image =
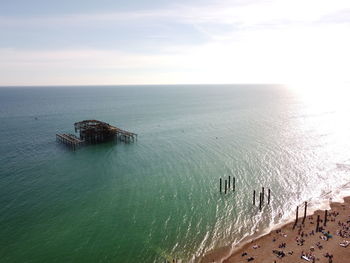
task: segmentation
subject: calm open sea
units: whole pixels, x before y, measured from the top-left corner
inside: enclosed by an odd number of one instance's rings
[[[316,207],[325,200],[347,193],[350,187],[350,131],[348,99],[340,94],[311,94],[281,86],[265,85],[207,85],[189,86],[176,86],[56,87],[0,88],[0,262],[163,262],[176,257],[187,261],[211,249],[239,241],[244,237],[294,216],[295,207],[308,199]],[[109,143],[84,147],[74,152],[55,141],[56,132],[73,132],[73,123],[87,119],[98,119],[139,134],[135,144]],[[261,213],[252,204],[252,190],[260,190],[263,185],[272,191],[271,205],[264,207]],[[230,176],[236,177],[236,192],[225,195],[219,193],[219,179]]]

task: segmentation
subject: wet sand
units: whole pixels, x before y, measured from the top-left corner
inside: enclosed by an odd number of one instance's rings
[[[324,225],[325,211],[318,210],[312,215],[307,216],[304,224],[302,224],[303,218],[299,217],[297,226],[293,229],[294,222],[289,223],[261,237],[247,243],[234,251],[231,255],[227,255],[227,249],[217,249],[206,255],[199,261],[203,263],[212,262],[239,263],[247,262],[268,263],[280,262],[291,263],[304,263],[308,262],[327,263],[350,263],[350,197],[346,197],[343,203],[331,203],[331,208],[328,212],[326,225]],[[319,225],[323,232],[316,232],[317,215],[320,215],[321,221]],[[343,241],[348,241],[349,245],[346,247],[339,246]],[[298,213],[303,215],[303,208]],[[301,258],[304,254],[305,258]]]

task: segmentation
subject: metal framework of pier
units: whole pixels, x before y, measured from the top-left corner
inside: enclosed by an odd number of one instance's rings
[[[82,145],[84,142],[83,140],[79,139],[76,135],[72,134],[56,134],[56,140],[70,146],[74,149]]]
[[[88,143],[92,144],[104,142],[110,140],[116,139],[122,141],[126,143],[134,142],[137,138],[137,134],[119,128],[111,125],[105,122],[100,121],[96,120],[86,120],[74,123],[75,132],[79,133],[79,137],[73,134],[56,134],[56,139],[61,142],[65,144],[73,147],[74,149],[84,143]]]

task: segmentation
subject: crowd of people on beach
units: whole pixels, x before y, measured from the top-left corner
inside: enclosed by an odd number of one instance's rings
[[[300,259],[313,263],[322,261],[316,255],[322,256],[328,260],[328,263],[333,263],[333,255],[328,252],[321,254],[317,253],[317,251],[323,250],[326,243],[321,242],[326,242],[333,238],[333,235],[325,228],[328,228],[326,222],[336,222],[336,218],[340,213],[335,211],[330,211],[327,218],[325,220],[327,221],[320,220],[321,225],[316,230],[305,231],[305,225],[301,223],[298,227],[298,231],[296,234],[295,241],[298,246],[305,246],[306,240],[308,240],[308,237],[318,235],[321,240],[316,242],[308,248],[303,249],[300,254]],[[335,234],[341,237],[345,240],[338,245],[345,248],[350,245],[350,241],[345,239],[350,237],[350,215],[346,222],[338,221],[338,227],[341,228],[337,230]],[[281,259],[289,255],[293,255],[294,250],[286,251],[284,250],[288,247],[286,242],[282,242],[278,244],[278,249],[273,249],[272,252],[277,258]],[[280,237],[285,238],[288,236],[280,229],[279,229],[273,232],[278,235],[272,235],[272,242],[276,242]],[[246,252],[245,252],[240,255],[248,262],[253,261],[255,258]],[[313,216],[308,217],[310,225],[316,225]],[[259,246],[261,245],[255,244],[251,247],[255,250],[261,247]]]
[[[338,226],[342,228],[336,231],[336,235],[337,235],[343,238],[350,238],[350,217],[349,215],[349,220],[346,222],[340,222],[339,220],[338,225]]]

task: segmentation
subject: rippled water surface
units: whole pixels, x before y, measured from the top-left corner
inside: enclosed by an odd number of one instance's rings
[[[187,261],[211,249],[236,242],[248,235],[290,218],[296,206],[307,199],[316,207],[321,202],[349,191],[350,171],[350,138],[349,109],[347,98],[338,94],[325,95],[297,92],[283,86],[249,85],[210,85],[202,86],[58,87],[36,88],[0,88],[0,262],[162,262],[176,258]],[[99,119],[139,134],[135,144],[109,143],[84,147],[74,152],[55,142],[55,132],[73,132],[73,123],[85,119]],[[271,206],[264,206],[262,213],[252,205],[252,190],[259,190],[263,186],[272,190]],[[219,178],[227,179],[229,175],[236,178],[236,190],[225,195],[219,193]]]

